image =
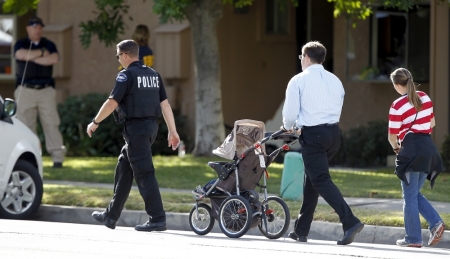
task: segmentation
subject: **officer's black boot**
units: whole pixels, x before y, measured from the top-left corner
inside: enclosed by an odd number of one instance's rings
[[[156,231],[163,231],[167,230],[166,223],[167,222],[156,222],[154,223],[150,220],[145,223],[141,225],[137,225],[135,228],[135,230],[140,231],[149,231],[147,232]]]

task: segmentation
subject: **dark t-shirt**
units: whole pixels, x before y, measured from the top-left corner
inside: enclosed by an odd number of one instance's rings
[[[116,78],[115,85],[109,97],[113,99],[118,102],[116,103],[121,103],[125,97],[128,91],[128,88],[132,86],[133,84],[133,79],[130,72],[129,72],[125,69],[118,73]],[[161,76],[157,72],[158,76],[158,79],[160,100],[161,102],[167,99],[167,97]],[[128,66],[130,67],[137,66],[141,65],[139,61],[135,61]]]
[[[48,84],[54,86],[54,80],[52,77],[52,70],[53,66],[44,66],[37,64],[30,60],[29,60],[26,68],[25,75],[24,84],[28,84],[41,85]],[[31,50],[41,49],[44,48],[48,50],[50,54],[54,53],[58,53],[56,46],[53,42],[45,38],[41,38],[38,44],[34,43],[31,44]],[[16,86],[20,84],[22,80],[22,76],[24,75],[25,65],[26,61],[16,60],[17,64],[16,81]],[[30,38],[24,38],[17,41],[14,46],[14,53],[21,49],[30,49]]]
[[[139,46],[139,60],[142,61],[144,65],[151,67],[153,66],[154,56],[153,57],[153,52],[150,47],[146,46]],[[118,71],[119,69],[119,71],[123,69],[123,68],[120,64]]]
[[[150,47],[146,46],[139,46],[139,59],[142,60],[143,60],[144,55],[145,56],[152,56],[153,54],[153,52]]]

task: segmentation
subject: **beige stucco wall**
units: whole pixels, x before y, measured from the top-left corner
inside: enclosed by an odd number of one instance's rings
[[[224,14],[218,25],[220,53],[224,118],[226,124],[232,126],[235,120],[242,119],[250,119],[259,120],[264,122],[273,117],[278,107],[284,98],[286,86],[290,79],[295,74],[296,64],[295,26],[293,22],[289,30],[290,34],[282,38],[264,34],[264,6],[263,1],[255,1],[246,14],[234,13],[232,5],[224,5]],[[295,14],[291,8],[291,18],[294,22]]]
[[[233,125],[235,120],[246,118],[265,121],[273,117],[278,106],[283,100],[286,86],[289,80],[295,73],[296,50],[295,43],[295,13],[292,6],[290,16],[292,22],[289,35],[281,38],[267,36],[263,34],[264,20],[264,6],[260,1],[256,1],[250,8],[248,13],[241,14],[235,13],[232,5],[224,5],[223,17],[218,24],[218,33],[220,52],[224,118],[227,125]],[[42,0],[38,8],[38,15],[48,24],[72,25],[71,40],[71,61],[70,78],[57,78],[57,86],[60,102],[67,96],[96,92],[108,92],[112,89],[118,65],[115,55],[115,46],[106,47],[94,37],[90,47],[84,51],[79,41],[80,30],[78,23],[94,18],[92,11],[95,7],[93,1],[87,1],[67,0],[63,1],[53,0]],[[160,26],[157,15],[153,14],[151,1],[129,0],[129,14],[135,19],[130,22],[126,19],[128,29],[123,38],[129,38],[135,26],[140,23],[148,25],[151,32],[150,46],[154,51],[156,60],[162,55],[155,46],[158,34],[154,32]],[[166,85],[173,85],[177,90],[177,107],[181,107],[181,112],[189,117],[188,125],[192,133],[194,129],[195,113],[194,88],[194,61],[192,57],[190,65],[190,77],[179,80],[166,80]],[[157,61],[154,68],[158,70]]]
[[[115,82],[115,77],[119,64],[115,56],[116,52],[115,46],[105,47],[103,43],[99,43],[98,39],[94,35],[91,45],[88,49],[83,49],[80,42],[79,37],[81,30],[79,26],[80,22],[95,18],[95,14],[92,12],[95,8],[94,1],[61,0],[41,0],[36,13],[43,19],[46,24],[53,25],[72,25],[71,42],[71,48],[70,77],[66,79],[57,79],[57,89],[62,92],[63,96],[83,94],[91,92],[110,92]],[[129,13],[134,17],[133,21],[129,21],[127,17],[123,20],[127,21],[127,27],[126,32],[121,39],[131,38],[132,32],[136,25],[142,23],[148,25],[151,33],[158,25],[158,17],[151,12],[151,1],[145,4],[134,4],[133,2],[139,3],[143,1],[135,0],[129,2],[130,8]],[[154,48],[154,43],[155,39],[151,38],[149,47]],[[61,53],[61,58],[64,59],[64,53]],[[153,50],[157,53],[157,49]]]
[[[66,78],[56,78],[58,94],[58,101],[62,102],[66,97],[74,95],[84,94],[92,92],[109,93],[113,88],[115,81],[115,76],[120,65],[115,56],[116,52],[115,44],[106,48],[103,42],[101,44],[96,36],[92,37],[90,47],[86,49],[82,48],[79,37],[81,31],[79,24],[95,18],[95,14],[91,11],[95,10],[95,5],[94,1],[89,1],[67,0],[63,1],[57,0],[41,0],[38,7],[37,14],[43,19],[46,24],[53,25],[71,25],[71,48],[69,49],[71,58],[70,65],[70,75]],[[119,40],[130,39],[135,26],[139,24],[144,24],[148,26],[151,34],[149,45],[154,53],[154,68],[158,70],[157,63],[158,58],[162,58],[163,54],[159,52],[156,44],[157,38],[156,30],[160,25],[158,16],[152,12],[153,1],[130,0],[126,3],[130,6],[128,12],[129,16],[134,18],[131,22],[126,15],[124,18],[126,25],[126,32]],[[193,132],[194,128],[195,105],[193,88],[193,66],[191,65],[188,69],[190,76],[181,80],[175,80],[167,81],[162,73],[166,86],[173,86],[172,90],[167,89],[169,94],[174,96],[169,96],[169,100],[174,107],[181,108],[181,113],[189,117],[188,126],[188,130]],[[62,59],[66,58],[62,49],[60,49]],[[52,36],[48,33],[43,35],[50,38]],[[191,47],[187,48],[192,51]],[[173,103],[176,99],[177,103]]]
[[[231,127],[235,120],[248,118],[257,120],[266,121],[273,117],[278,107],[283,100],[287,83],[296,72],[295,9],[290,9],[291,20],[289,34],[281,37],[264,35],[264,1],[255,1],[246,13],[235,13],[232,5],[224,5],[223,10],[223,17],[218,23],[218,34],[220,54],[224,122]],[[79,39],[80,32],[79,23],[94,18],[95,1],[63,0],[41,0],[37,12],[47,25],[71,25],[70,48],[64,51],[70,51],[70,68],[69,77],[57,79],[58,98],[61,102],[66,96],[97,92],[109,93],[114,85],[115,75],[119,64],[115,57],[115,46],[105,47],[95,36],[89,49],[84,50],[81,46]],[[347,77],[347,69],[353,74],[352,66],[346,66],[347,45],[346,20],[341,17],[334,20],[333,61],[334,72],[343,82],[346,93],[340,126],[345,130],[375,119],[387,120],[387,114],[392,101],[399,97],[389,82],[381,83],[354,81]],[[430,58],[432,74],[430,84],[422,84],[420,88],[431,95],[434,100],[438,126],[435,131],[435,140],[439,146],[445,135],[449,133],[448,124],[449,81],[448,76],[448,4],[436,5],[433,0],[432,25]],[[151,30],[150,47],[154,50],[155,59],[164,58],[164,53],[157,48],[157,35],[156,31],[159,26],[158,16],[152,13],[152,1],[128,0],[130,6],[129,13],[134,19],[130,22],[126,17],[127,29],[123,39],[130,38],[132,31],[137,24],[146,24]],[[189,77],[177,80],[165,80],[167,85],[175,86],[176,94],[176,106],[180,107],[182,114],[187,115],[189,130],[192,136],[195,128],[194,55],[190,55]],[[355,62],[367,63],[369,40],[366,35],[370,23],[362,21],[353,31]],[[1,86],[1,92],[12,92],[12,88]],[[192,41],[189,49],[193,50]],[[61,59],[68,58],[62,55]]]

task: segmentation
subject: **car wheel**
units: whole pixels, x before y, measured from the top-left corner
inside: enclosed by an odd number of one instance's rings
[[[24,160],[18,160],[9,179],[4,193],[0,197],[0,217],[10,219],[26,219],[33,215],[39,207],[41,203],[43,192],[43,185],[42,180],[38,172],[37,168],[30,163]]]

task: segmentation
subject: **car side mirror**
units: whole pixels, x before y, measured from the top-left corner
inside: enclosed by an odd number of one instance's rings
[[[17,106],[15,101],[11,99],[7,98],[6,98],[3,105],[3,115],[6,119],[6,117],[11,117],[16,114]]]

